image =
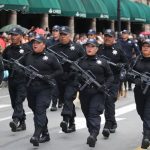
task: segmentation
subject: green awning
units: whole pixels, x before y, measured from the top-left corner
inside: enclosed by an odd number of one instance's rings
[[[111,20],[117,20],[117,0],[102,0],[105,5],[106,6],[108,11],[110,21]],[[130,12],[129,14],[128,10],[126,6],[125,7],[122,0],[121,2],[121,7],[120,5],[121,9],[121,20],[130,20]]]
[[[129,0],[124,0],[123,2],[124,6],[125,4],[128,9],[130,13],[131,21],[136,22],[145,22],[146,20],[146,18],[145,13],[141,7],[138,7],[140,6],[136,3]]]
[[[142,3],[138,3],[136,4],[140,6],[138,7],[142,7],[141,8],[144,12],[145,13],[146,21],[145,23],[150,24],[150,7],[149,6]]]
[[[84,7],[80,0],[58,0],[61,8],[62,14],[61,12],[61,16],[69,16],[82,17],[86,17],[86,12]]]
[[[61,10],[58,0],[28,0],[29,4],[29,13],[38,13],[38,14],[42,13],[57,14],[61,14]]]
[[[102,1],[98,0],[81,0],[81,1],[83,4],[85,8],[87,16],[87,18],[109,18],[108,11],[105,5]]]
[[[29,5],[29,4],[27,0],[0,0],[0,10],[13,10],[25,12],[28,11]]]

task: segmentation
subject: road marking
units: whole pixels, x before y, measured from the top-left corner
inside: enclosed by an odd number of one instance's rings
[[[117,117],[124,114],[128,113],[135,110],[136,108],[135,104],[131,104],[117,109],[116,110],[116,115],[115,116]],[[79,117],[81,118],[77,117],[75,119],[76,124],[76,128],[79,129],[86,128],[86,121],[84,117]],[[101,124],[104,124],[105,122],[105,120],[104,115],[101,115]],[[116,118],[117,121],[125,120],[127,118]]]
[[[116,117],[132,111],[135,110],[135,104],[131,104],[117,109],[116,110]],[[86,128],[86,122],[84,117],[77,117],[75,118],[77,129],[81,129]],[[10,115],[9,117],[1,118],[0,117],[0,122],[11,119],[12,118]],[[104,124],[105,120],[104,119],[104,115],[101,116],[102,119],[101,123]],[[126,119],[127,118],[116,118],[117,122],[118,121]],[[10,107],[7,105],[1,105],[0,108],[5,107]],[[33,113],[31,112],[26,112],[26,115],[31,114]]]
[[[135,104],[131,104],[117,109],[116,110],[116,118],[117,116],[116,121],[119,121],[127,119],[125,118],[118,118],[118,116],[122,115],[135,110],[136,108]],[[86,121],[84,117],[76,117],[75,120],[76,124],[76,128],[77,130],[81,129],[86,128]],[[105,120],[104,115],[101,115],[101,124],[104,124],[105,122]],[[62,131],[59,131],[59,133],[62,133]]]
[[[2,104],[1,106],[0,104],[0,108],[10,107],[12,105],[8,104]]]
[[[8,95],[3,95],[5,96],[0,96],[0,99],[5,98],[10,96]]]

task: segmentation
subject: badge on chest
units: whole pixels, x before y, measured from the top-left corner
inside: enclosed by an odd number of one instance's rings
[[[42,60],[43,58],[43,61],[47,61],[48,60],[48,56],[43,56]]]
[[[99,66],[100,64],[101,66],[102,62],[101,60],[97,60],[96,62]]]
[[[117,55],[118,54],[117,50],[114,49],[112,52],[113,55]]]
[[[23,54],[24,52],[23,48],[22,50],[21,48],[19,51],[20,54]]]

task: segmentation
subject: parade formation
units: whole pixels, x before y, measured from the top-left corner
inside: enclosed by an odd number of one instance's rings
[[[28,108],[33,112],[33,123],[34,128],[32,134],[28,140],[31,146],[40,147],[41,143],[49,143],[51,139],[49,127],[52,123],[49,118],[47,112],[54,113],[60,111],[61,121],[57,125],[63,134],[70,135],[77,131],[76,118],[76,107],[74,101],[78,99],[82,113],[86,122],[86,127],[88,136],[84,138],[86,144],[91,148],[95,148],[98,141],[98,136],[102,130],[102,135],[107,143],[111,139],[112,135],[117,136],[115,133],[118,129],[118,123],[116,117],[116,103],[120,96],[127,98],[127,91],[133,91],[133,95],[137,114],[140,118],[142,123],[142,130],[140,131],[142,135],[142,139],[139,144],[142,149],[147,149],[150,145],[150,36],[141,31],[140,34],[133,34],[125,28],[121,31],[117,31],[105,27],[105,31],[98,32],[93,28],[89,28],[86,33],[73,34],[71,27],[63,24],[54,24],[51,29],[45,29],[41,27],[32,27],[29,29],[24,28],[20,25],[7,26],[7,32],[6,27],[0,28],[0,81],[1,87],[5,83],[8,90],[12,112],[11,119],[9,123],[10,133],[17,133],[13,136],[25,132],[32,125],[27,122],[27,113],[24,104],[27,99]],[[49,12],[60,13],[61,15],[61,10],[49,10]],[[102,129],[102,115],[104,115],[104,125]],[[22,8],[25,12],[29,10],[26,8]],[[105,13],[103,17],[109,18]],[[85,15],[78,12],[78,15]],[[31,9],[30,11],[35,11]],[[88,15],[93,15],[89,13]]]

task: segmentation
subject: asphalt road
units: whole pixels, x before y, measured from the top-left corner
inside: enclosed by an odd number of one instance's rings
[[[118,126],[116,133],[112,134],[108,140],[104,139],[101,133],[103,128],[104,118],[102,114],[102,120],[101,131],[98,137],[97,143],[95,148],[89,148],[86,142],[87,137],[89,136],[88,131],[86,127],[85,120],[81,111],[80,106],[78,102],[76,104],[76,108],[77,114],[76,121],[77,131],[73,133],[66,134],[61,132],[61,127],[60,129],[59,125],[62,120],[61,115],[60,117],[61,109],[59,109],[55,112],[51,112],[47,109],[47,113],[49,120],[48,126],[51,138],[50,142],[42,144],[37,148],[33,147],[29,140],[32,135],[34,130],[33,125],[33,116],[31,110],[28,108],[26,100],[24,105],[27,115],[27,119],[26,121],[27,125],[27,129],[26,131],[14,133],[10,131],[9,123],[11,119],[12,110],[11,107],[10,100],[7,88],[2,88],[4,89],[0,89],[0,150],[32,150],[36,149],[43,150],[92,150],[90,149],[99,150],[140,150],[140,146],[142,138],[142,123],[135,109],[134,99],[133,96],[133,92],[129,92],[126,98],[122,97],[117,101],[116,106],[116,115]]]

